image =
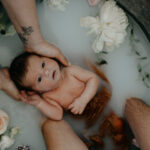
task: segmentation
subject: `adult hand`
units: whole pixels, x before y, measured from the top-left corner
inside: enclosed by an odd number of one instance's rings
[[[26,51],[29,52],[34,53],[48,57],[56,58],[58,60],[63,64],[66,66],[69,66],[69,62],[67,60],[61,52],[60,49],[49,43],[43,40],[44,41],[37,43],[39,44],[36,44],[30,48],[26,47],[25,48]]]
[[[28,95],[25,91],[21,91],[21,96],[20,96],[22,101],[26,103],[31,105],[38,106],[41,100],[42,100],[40,96],[39,95],[34,93],[34,92],[30,94],[28,92]]]
[[[20,94],[18,90],[13,82],[10,78],[8,68],[3,68],[1,69],[0,70],[0,89],[4,91],[9,95],[15,99],[18,100],[20,100]]]

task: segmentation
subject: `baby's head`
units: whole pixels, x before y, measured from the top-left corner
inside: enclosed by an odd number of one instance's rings
[[[17,87],[21,90],[33,90],[39,92],[46,92],[54,89],[57,88],[61,80],[61,69],[60,65],[56,60],[45,57],[30,53],[29,53],[26,52],[16,57],[11,64],[10,69],[10,75],[12,79],[15,83]]]

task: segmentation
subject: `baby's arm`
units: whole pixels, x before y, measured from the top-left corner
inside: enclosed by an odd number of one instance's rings
[[[44,114],[49,118],[53,120],[62,120],[63,114],[63,110],[61,106],[56,102],[52,100],[49,102],[45,102],[47,101],[44,100],[40,101],[40,102],[36,107]]]
[[[25,93],[21,93],[21,100],[29,104],[33,105],[38,108],[41,112],[49,118],[53,120],[61,120],[63,116],[63,110],[61,106],[59,104],[52,100],[47,101],[38,95],[36,94],[32,95],[28,95],[24,92]]]
[[[70,110],[71,108],[72,113],[77,114],[83,114],[81,113],[85,110],[84,109],[89,102],[95,95],[98,89],[99,84],[99,80],[98,76],[94,73],[87,70],[81,68],[77,66],[71,66],[69,70],[72,75],[73,76],[79,80],[85,83],[85,88],[83,92],[69,107]]]

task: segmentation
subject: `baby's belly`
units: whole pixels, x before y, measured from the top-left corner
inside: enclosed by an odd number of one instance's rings
[[[67,109],[69,105],[75,101],[76,99],[76,98],[80,97],[84,90],[85,86],[80,87],[78,90],[71,91],[71,90],[67,92],[65,93],[67,94],[59,94],[61,95],[59,99],[59,103],[65,108]]]

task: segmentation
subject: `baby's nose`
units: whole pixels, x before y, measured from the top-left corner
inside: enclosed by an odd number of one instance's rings
[[[46,74],[44,75],[49,76],[49,72],[46,68],[45,73]]]

